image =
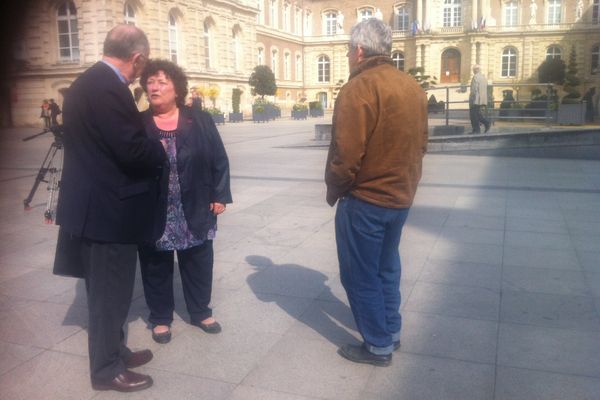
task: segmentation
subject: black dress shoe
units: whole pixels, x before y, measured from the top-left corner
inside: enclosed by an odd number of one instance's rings
[[[152,337],[154,341],[161,344],[165,344],[169,342],[170,342],[171,338],[172,337],[170,327],[166,332],[156,333],[153,328],[152,333]]]
[[[127,368],[135,368],[143,365],[149,362],[153,358],[153,354],[150,350],[146,349],[141,351],[133,352],[129,359],[123,361],[126,367]]]
[[[384,355],[380,355],[374,354],[370,352],[362,345],[360,346],[347,344],[341,347],[338,352],[341,356],[349,360],[357,363],[361,363],[370,364],[376,366],[386,367],[391,364],[392,356],[391,354]]]
[[[207,333],[212,334],[216,334],[221,333],[222,329],[219,323],[217,322],[216,321],[210,324],[205,324],[201,322],[199,322],[191,321],[191,324],[200,328]]]
[[[153,383],[151,376],[140,374],[132,371],[126,370],[110,381],[105,383],[101,382],[92,382],[92,388],[95,390],[113,390],[121,392],[130,392],[139,391],[151,387]]]

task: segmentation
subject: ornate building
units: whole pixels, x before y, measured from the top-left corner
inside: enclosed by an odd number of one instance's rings
[[[400,70],[421,66],[426,73],[438,78],[439,85],[453,85],[469,82],[472,64],[478,63],[491,82],[506,85],[525,82],[537,82],[537,68],[547,58],[562,57],[565,61],[574,45],[583,90],[600,84],[600,0],[382,0],[373,5],[362,0],[95,0],[37,0],[27,10],[23,26],[14,42],[13,55],[13,70],[4,84],[1,95],[14,125],[39,124],[39,107],[43,98],[55,98],[61,105],[62,95],[76,76],[100,58],[105,33],[118,22],[136,24],[148,34],[151,45],[151,57],[169,58],[184,67],[190,79],[190,85],[202,89],[213,87],[213,99],[204,99],[209,104],[230,112],[232,88],[243,89],[242,107],[247,112],[253,99],[247,82],[253,68],[259,64],[269,65],[275,74],[279,90],[274,100],[286,110],[299,100],[319,100],[330,109],[338,86],[347,80],[348,70],[346,55],[349,29],[356,22],[366,18],[379,18],[390,24],[394,30],[393,59]],[[143,107],[144,97],[138,88],[133,90]]]

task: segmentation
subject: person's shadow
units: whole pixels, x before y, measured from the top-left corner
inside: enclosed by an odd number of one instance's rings
[[[283,310],[337,346],[349,343],[358,343],[358,339],[347,330],[356,330],[350,308],[336,297],[325,283],[329,278],[322,273],[297,264],[274,264],[270,258],[257,255],[250,255],[244,260],[255,268],[255,272],[247,277],[247,283],[258,299],[264,302],[275,302]],[[298,316],[297,309],[290,301],[290,297],[297,297],[313,299],[312,303],[303,313]]]

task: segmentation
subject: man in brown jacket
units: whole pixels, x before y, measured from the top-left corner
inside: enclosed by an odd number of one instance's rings
[[[352,27],[348,53],[350,76],[348,83],[340,90],[334,110],[332,138],[326,166],[327,202],[332,206],[338,202],[335,220],[337,248],[341,280],[347,294],[357,327],[364,341],[362,345],[343,345],[338,353],[351,361],[381,366],[390,365],[393,351],[400,346],[401,317],[399,311],[401,266],[398,248],[402,229],[413,201],[422,168],[422,160],[427,146],[427,103],[425,93],[414,79],[395,68],[390,57],[392,38],[390,26],[376,19],[368,19]]]

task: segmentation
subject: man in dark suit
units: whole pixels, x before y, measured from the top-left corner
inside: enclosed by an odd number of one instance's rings
[[[119,25],[108,33],[104,43],[103,59],[88,69],[71,85],[63,103],[64,149],[64,164],[57,213],[57,223],[60,227],[54,269],[55,274],[85,278],[89,316],[88,338],[92,388],[99,390],[136,391],[151,387],[153,378],[128,370],[149,362],[153,356],[149,350],[133,352],[126,347],[123,326],[126,321],[133,292],[138,244],[152,241],[152,217],[157,197],[157,177],[160,166],[166,158],[161,142],[148,137],[128,86],[141,74],[149,54],[149,45],[146,35],[139,29],[131,25]]]

